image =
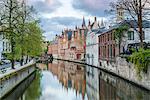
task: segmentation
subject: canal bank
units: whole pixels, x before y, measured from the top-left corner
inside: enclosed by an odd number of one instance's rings
[[[36,68],[35,67],[35,63],[36,62],[32,61],[27,64],[23,66],[19,67],[15,68],[17,69],[11,70],[5,73],[0,75],[0,98],[4,97],[6,95],[11,92],[14,88],[24,80],[34,72]]]
[[[142,79],[139,79],[139,78],[136,72],[136,69],[135,69],[133,64],[128,65],[128,64],[124,59],[120,58],[118,58],[118,62],[116,63],[118,64],[112,63],[103,62],[103,63],[101,64],[105,66],[96,66],[88,64],[84,61],[73,60],[65,59],[55,58],[53,59],[65,61],[72,62],[80,64],[82,64],[94,67],[99,69],[114,76],[118,77],[136,86],[146,90],[149,91],[150,91],[150,69],[149,67],[147,75],[144,73],[142,73]],[[118,63],[120,60],[121,62],[122,63]],[[127,66],[124,66],[125,65]]]

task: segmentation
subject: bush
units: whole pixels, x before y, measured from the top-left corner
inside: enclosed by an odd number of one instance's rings
[[[135,52],[129,57],[129,61],[130,61],[134,64],[138,74],[139,76],[141,72],[143,72],[147,73],[148,67],[150,64],[150,49],[146,50],[140,49],[139,52]]]

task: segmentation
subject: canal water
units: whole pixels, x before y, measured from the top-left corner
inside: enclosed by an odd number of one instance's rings
[[[150,100],[150,92],[135,86],[117,77],[115,77],[96,68],[90,66],[86,66],[64,61],[56,61],[56,60],[51,63],[39,63],[36,65],[39,69],[23,82],[9,94],[4,98],[2,99],[7,100]]]

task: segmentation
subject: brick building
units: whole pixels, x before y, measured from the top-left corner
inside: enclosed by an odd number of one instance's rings
[[[117,45],[115,41],[115,39],[114,32],[115,28],[111,28],[113,29],[110,29],[104,32],[99,35],[99,59],[102,60],[108,60],[106,61],[110,60],[114,60],[115,57],[119,54],[118,50],[119,50]]]
[[[74,30],[70,29],[65,29],[63,32],[62,30],[62,34],[58,36],[57,35],[55,39],[48,47],[48,54],[52,54],[54,58],[66,59],[79,60],[83,60],[85,57],[85,52],[86,40],[87,28],[85,23],[85,19],[83,17],[83,22],[81,27],[77,27],[77,25]]]
[[[47,52],[50,56],[52,53],[53,57],[57,58],[58,56],[58,37],[57,34],[55,40],[51,42],[48,46],[48,52]]]

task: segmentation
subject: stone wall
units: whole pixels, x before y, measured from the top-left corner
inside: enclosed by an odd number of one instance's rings
[[[11,91],[12,91],[13,87],[14,88],[26,78],[35,71],[35,66],[33,62],[32,64],[28,64],[15,70],[11,71],[7,73],[2,76],[0,76],[0,98],[1,98],[5,95]]]
[[[137,84],[150,90],[150,65],[147,72],[148,73],[141,73],[142,78],[140,79],[138,75],[134,66],[134,64],[130,63],[127,62],[125,58],[117,57],[115,62],[102,61],[102,60],[100,61],[102,66],[100,66],[100,67],[116,74],[128,80]]]

